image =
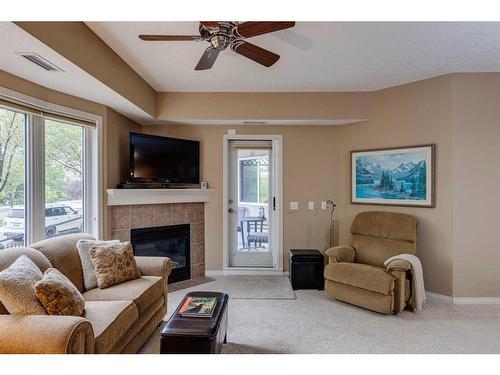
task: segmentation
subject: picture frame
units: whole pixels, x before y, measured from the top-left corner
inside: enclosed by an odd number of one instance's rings
[[[351,167],[350,179],[351,183],[351,204],[362,204],[435,208],[435,144],[419,145],[385,148],[351,151],[350,155]]]

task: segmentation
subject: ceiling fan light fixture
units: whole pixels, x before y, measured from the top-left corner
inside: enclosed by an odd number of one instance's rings
[[[212,67],[219,52],[227,49],[228,47],[235,52],[245,57],[266,67],[270,67],[279,60],[280,56],[272,52],[247,42],[245,39],[289,28],[295,26],[295,22],[257,22],[253,21],[240,23],[236,22],[220,21],[200,21],[199,26],[199,30],[200,36],[190,35],[139,35],[140,39],[146,41],[205,41],[210,43],[210,47],[206,49],[195,68],[195,70],[206,70]]]

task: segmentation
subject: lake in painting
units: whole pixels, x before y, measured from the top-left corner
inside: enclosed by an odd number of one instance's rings
[[[427,200],[427,164],[428,154],[427,149],[412,149],[412,151],[395,150],[391,152],[386,151],[382,152],[362,153],[362,155],[353,155],[355,166],[355,198],[362,199],[399,200],[415,201]]]

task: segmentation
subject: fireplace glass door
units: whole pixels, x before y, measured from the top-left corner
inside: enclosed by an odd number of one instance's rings
[[[171,259],[172,263],[172,271],[169,280],[169,284],[179,281],[190,279],[191,275],[190,268],[191,264],[190,259],[190,224],[185,224],[181,225],[177,225],[149,228],[131,229],[131,242],[136,256],[150,256],[167,257]]]

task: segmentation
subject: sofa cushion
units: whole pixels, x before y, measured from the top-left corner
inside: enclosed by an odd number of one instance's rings
[[[0,251],[0,271],[1,271],[7,268],[17,259],[22,255],[25,255],[33,261],[38,267],[42,273],[47,269],[52,266],[49,261],[44,255],[37,251],[31,248],[26,248],[20,247],[18,248],[5,248]],[[4,305],[0,301],[0,314],[8,314],[8,312]]]
[[[328,264],[325,268],[324,275],[326,279],[352,286],[387,295],[391,294],[394,289],[394,282],[395,278],[386,272],[384,268],[370,265],[355,263],[334,263],[332,264]]]
[[[31,247],[43,253],[48,259],[54,268],[58,269],[63,274],[75,285],[80,292],[84,291],[83,273],[80,259],[76,245],[80,239],[95,239],[92,236],[84,234],[70,234],[43,240],[32,245]]]
[[[138,269],[130,242],[125,242],[103,246],[92,246],[89,251],[92,262],[95,266],[95,270],[98,286],[102,289],[140,277],[141,275]]]
[[[25,255],[21,255],[18,259],[13,262],[9,267],[0,272],[0,300],[10,314],[35,315],[46,315],[47,313],[35,294],[35,283],[42,279],[43,274],[33,261]]]
[[[123,301],[87,301],[85,307],[85,311],[83,317],[90,321],[94,331],[95,339],[95,353],[105,353],[109,351],[137,320],[139,315],[137,308],[133,302],[129,300]]]
[[[163,278],[152,276],[142,276],[142,277],[109,287],[110,288],[102,289],[96,288],[88,291],[83,294],[86,301],[104,301],[108,300],[112,301],[121,300],[132,300],[137,306],[140,315],[166,291],[165,279]]]
[[[84,298],[75,286],[71,282],[71,281],[55,268],[48,268],[45,272],[42,279],[35,284],[35,288],[36,296],[42,304],[49,315],[64,315],[81,316],[84,310],[85,302]]]
[[[84,284],[85,290],[95,289],[98,286],[97,281],[94,264],[92,262],[89,251],[91,247],[105,246],[107,245],[120,243],[118,240],[104,241],[83,239],[78,241],[77,246],[81,262],[83,272]]]

